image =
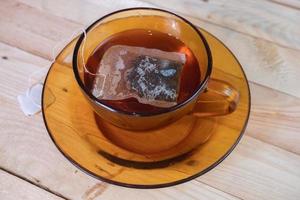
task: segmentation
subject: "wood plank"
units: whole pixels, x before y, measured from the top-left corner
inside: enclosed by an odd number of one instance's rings
[[[227,194],[219,190],[202,183],[196,181],[192,181],[192,185],[191,182],[168,188],[157,189],[153,190],[138,190],[134,189],[122,188],[114,186],[110,186],[110,189],[101,196],[101,199],[107,199],[111,200],[120,199],[126,199],[130,200],[135,199],[158,200],[162,199],[171,200],[193,199],[198,200],[215,199],[219,200],[226,199],[226,200],[233,199],[237,200],[238,198]]]
[[[185,184],[174,187],[156,190],[137,190],[108,185],[85,174],[72,165],[56,148],[48,135],[44,125],[41,114],[29,118],[23,115],[16,100],[16,96],[25,90],[26,86],[27,74],[40,68],[34,64],[40,65],[49,63],[49,61],[44,60],[37,56],[31,55],[16,48],[0,43],[0,56],[5,55],[8,59],[0,59],[0,70],[0,133],[0,167],[11,170],[14,174],[19,174],[34,182],[42,187],[46,187],[61,194],[70,199],[129,199],[135,199],[137,196],[143,199],[205,199],[209,198],[214,199],[237,199],[236,197],[196,181],[191,181]]]
[[[31,7],[15,1],[1,1],[0,11],[1,13],[1,17],[0,26],[2,27],[0,30],[0,41],[22,49],[48,59],[52,59],[52,49],[56,46],[57,42],[63,40],[66,35],[71,35],[75,30],[79,28],[78,24],[69,21],[40,11]]]
[[[14,102],[18,94],[21,94],[21,92],[25,92],[29,86],[29,79],[30,75],[37,71],[50,66],[50,62],[40,57],[21,51],[14,47],[9,46],[1,43],[0,48],[0,52],[1,60],[0,58],[1,72],[2,73],[1,80],[1,101],[4,101],[4,99]],[[9,68],[3,67],[5,66],[9,66]]]
[[[247,135],[268,143],[279,147],[295,153],[300,155],[300,110],[300,102],[299,98],[296,98],[270,89],[256,84],[251,83],[250,86],[252,93],[252,107],[249,124],[251,124],[247,129]]]
[[[300,1],[298,0],[269,0],[272,2],[285,6],[296,9],[300,9]]]
[[[231,183],[220,183],[215,186],[214,181],[203,179],[206,181],[199,186],[194,181],[175,187],[158,190],[159,192],[140,193],[139,190],[132,190],[128,193],[127,189],[116,187],[110,185],[107,187],[90,177],[80,172],[67,161],[55,148],[47,134],[40,115],[29,118],[23,116],[15,100],[15,96],[25,89],[26,74],[32,70],[39,68],[34,64],[45,65],[49,62],[15,48],[2,44],[0,44],[0,56],[4,55],[9,59],[2,59],[0,65],[2,66],[0,75],[1,85],[5,85],[0,90],[1,108],[0,123],[12,128],[0,128],[2,134],[0,137],[0,154],[5,153],[6,157],[0,156],[0,165],[25,176],[41,185],[48,187],[64,195],[69,198],[76,198],[80,196],[93,196],[99,193],[108,199],[112,199],[123,196],[133,197],[133,195],[143,196],[144,194],[150,198],[155,199],[160,197],[171,198],[177,192],[188,198],[192,194],[207,191],[206,184],[212,185],[209,190],[214,191],[206,193],[209,196],[221,198],[219,195],[227,197],[229,195],[212,188],[215,187],[227,192],[227,187],[234,187],[234,185],[227,186]],[[256,170],[252,165],[248,166],[250,161],[240,165],[241,160],[248,156],[249,148],[255,148],[253,162],[262,162],[265,167],[257,178],[264,180],[266,179],[264,172],[271,170],[276,171],[272,176],[273,179],[277,179],[277,169],[273,169],[273,164],[268,161],[268,156],[276,157],[277,153],[286,152],[280,155],[287,155],[277,157],[280,163],[292,167],[291,173],[285,174],[289,180],[293,173],[297,175],[294,181],[297,181],[298,174],[293,167],[298,165],[299,158],[295,155],[253,139],[247,137],[243,140],[250,142],[240,144],[239,146],[247,145],[246,150],[229,164],[234,168],[237,164],[241,171],[240,175],[242,180],[248,178],[247,169]],[[270,122],[274,120],[282,120],[280,115],[273,115],[268,122],[268,128],[262,123],[252,119],[249,124],[247,134],[258,138],[266,142],[280,146],[290,151],[298,151],[299,136],[298,125],[294,121],[290,122],[289,120],[283,121],[280,128],[276,125]],[[253,94],[253,110],[252,115],[271,112],[272,109],[277,108],[277,112],[282,113],[286,113],[291,116],[298,110],[299,100],[258,85],[252,84]],[[238,197],[250,196],[254,197],[257,194],[251,189],[255,188],[257,183],[253,182],[247,182],[247,190],[243,189],[243,193],[237,193],[230,190],[230,193]],[[221,171],[218,177],[232,178],[234,170],[222,174],[222,166],[215,168]],[[273,108],[270,106],[265,106],[265,96],[262,95],[270,96],[273,101]],[[268,196],[268,192],[259,192],[259,197]],[[289,101],[290,107],[284,107],[285,99]],[[266,153],[262,157],[255,155],[262,151]],[[279,191],[286,189],[283,185],[278,186]],[[296,127],[288,131],[284,131],[289,127]],[[286,133],[277,140],[278,137],[282,132]],[[295,162],[290,162],[289,157],[294,158]],[[266,191],[271,190],[266,183]],[[293,189],[286,190],[295,193]],[[60,185],[67,185],[61,189]],[[14,68],[14,73],[9,73]],[[258,144],[261,149],[256,149]],[[234,153],[229,158],[237,155]],[[20,166],[28,166],[27,169]],[[24,129],[25,126],[31,129]],[[202,176],[198,180],[202,181]],[[233,196],[229,196],[228,198],[234,198]],[[263,134],[254,134],[258,132]],[[12,146],[10,144],[19,144]],[[237,150],[233,152],[238,152],[241,150]]]
[[[221,190],[226,191],[242,198],[251,200],[262,199],[281,199],[298,200],[300,197],[300,157],[292,153],[283,150],[272,145],[267,144],[248,136],[244,136],[240,143],[229,157],[209,173],[201,177],[197,180],[213,186]]]
[[[24,200],[35,200],[39,199],[48,200],[61,200],[64,198],[61,198],[44,190],[29,183],[25,181],[7,173],[1,170],[0,171],[0,199],[11,200],[21,199]]]
[[[241,64],[247,76],[248,80],[271,88],[289,94],[293,96],[300,97],[300,91],[298,88],[298,75],[300,75],[300,69],[297,63],[300,63],[300,51],[296,50],[293,50],[281,47],[273,43],[268,42],[264,40],[255,38],[217,26],[206,23],[194,18],[188,18],[194,23],[212,33],[224,43],[235,55]]]
[[[65,18],[75,22],[80,22],[81,24],[88,25],[94,21],[105,15],[117,10],[126,8],[135,7],[140,7],[151,6],[151,4],[143,2],[136,0],[120,0],[116,1],[104,0],[99,1],[85,0],[84,1],[80,0],[73,0],[72,2],[64,1],[64,3],[58,0],[51,1],[37,0],[18,0],[18,1],[45,12],[53,14],[62,18]]]
[[[196,17],[187,17],[195,24],[204,28],[216,36],[226,44],[233,52],[237,57],[245,70],[249,80],[274,89],[288,93],[297,97],[300,97],[300,91],[298,88],[298,78],[300,75],[300,68],[297,66],[300,61],[300,51],[282,47],[273,43],[234,31],[200,20]],[[82,1],[75,1],[69,6],[61,6],[57,8],[59,1],[55,0],[50,2],[26,0],[20,0],[32,6],[43,10],[45,13],[59,16],[63,16],[69,20],[74,21],[78,23],[87,25],[92,21],[106,13],[113,11],[122,7],[131,6],[136,1],[130,0],[125,2],[123,1],[118,1],[118,3],[111,3],[111,4],[103,2],[103,7],[101,3],[96,4],[95,2],[91,3],[85,1],[84,5],[90,10],[88,11],[85,9],[75,12],[76,8],[84,6],[82,5]],[[148,6],[151,4],[141,4],[141,1],[137,6]],[[73,13],[64,16],[63,13]],[[86,17],[81,18],[82,14]],[[32,12],[31,8],[28,12]],[[28,47],[24,46],[24,50]],[[52,50],[48,50],[49,53]]]
[[[156,6],[175,11],[183,14],[201,19],[218,25],[224,27],[270,41],[274,42],[283,46],[297,49],[300,50],[300,39],[295,36],[300,34],[300,27],[297,25],[300,20],[300,11],[264,0],[260,1],[255,1],[247,0],[243,1],[233,0],[226,0],[218,1],[220,0],[198,1],[190,0],[182,1],[178,0],[172,1],[148,0],[141,0],[150,3]]]
[[[21,174],[25,174],[29,178],[58,191],[63,191],[63,194],[71,198],[92,197],[100,193],[97,198],[101,198],[105,195],[111,199],[118,197],[131,197],[131,199],[138,195],[143,198],[144,191],[138,190],[130,190],[112,186],[107,187],[91,178],[79,172],[61,156],[51,143],[45,131],[40,116],[36,116],[30,119],[23,117],[16,104],[13,100],[20,91],[19,88],[26,88],[22,84],[26,81],[25,76],[28,65],[20,63],[6,65],[1,62],[1,85],[3,85],[2,81],[13,86],[1,89],[1,124],[11,127],[9,130],[0,129],[2,133],[0,137],[0,154],[4,152],[6,156],[0,156],[0,163],[7,167],[12,168],[17,172]],[[260,142],[249,137],[245,137],[243,141],[247,141],[247,143],[242,142],[234,152],[225,162],[231,162],[223,167],[223,163],[212,172],[198,179],[212,186],[240,197],[252,199],[263,198],[267,199],[270,196],[275,198],[288,198],[293,199],[299,198],[299,173],[295,170],[299,168],[298,157],[292,154],[275,147]],[[281,134],[280,142],[284,141],[284,145],[288,145],[289,141],[299,139],[297,134],[298,127],[293,116],[298,116],[297,109],[299,104],[292,98],[288,98],[288,101],[291,106],[287,108],[283,105],[286,97],[281,94],[279,98],[272,98],[274,108],[279,110],[279,115],[264,103],[269,95],[259,98],[260,92],[267,92],[262,89],[258,89],[254,86],[253,93],[258,92],[258,108],[253,110],[258,111],[259,121],[251,120],[248,129],[251,129],[251,124],[259,122],[260,133],[268,127],[273,126],[265,132],[264,140],[268,142],[272,137],[273,143],[277,142],[276,137]],[[145,198],[155,199],[163,197],[171,199],[176,192],[171,188],[159,190],[150,191]],[[198,189],[198,185],[193,182],[175,187],[176,191],[184,189],[184,192],[191,192],[192,195],[203,192],[192,190],[194,186]],[[276,130],[278,123],[274,124],[269,121],[267,126],[264,125],[263,118],[268,118],[270,114],[274,114],[274,120],[279,117],[277,122],[280,122],[280,131],[277,132],[277,136],[272,134],[272,130]],[[285,48],[281,48],[286,53],[279,53],[287,57],[283,58],[284,62],[290,58],[297,62],[297,51],[291,54]],[[24,74],[6,78],[12,74],[8,69],[14,69],[16,73],[24,72]],[[255,55],[250,59],[249,55],[253,52],[249,50],[250,53],[246,55],[256,66]],[[287,110],[289,120],[280,121]],[[214,192],[209,192],[212,198],[218,196],[216,191],[209,187]],[[272,97],[277,96],[277,91],[269,92]],[[241,40],[233,38],[240,34],[238,33],[232,37],[233,42]],[[276,84],[276,79],[273,79],[268,85]],[[289,126],[291,120],[292,129],[285,131]],[[10,143],[21,144],[11,147]],[[60,184],[65,186],[61,189],[57,188]],[[184,193],[186,198],[193,198],[187,194]],[[249,74],[253,70],[249,64]],[[267,107],[265,111],[260,111],[262,107]],[[227,33],[224,33],[224,42],[226,39]],[[23,127],[31,127],[31,130],[27,130]],[[288,74],[295,74],[292,69]],[[260,74],[260,71],[256,71],[254,75]],[[291,151],[297,151],[297,145],[296,150],[285,148]],[[30,42],[26,45],[22,44],[25,49]],[[25,169],[20,166],[29,166]],[[77,183],[68,186],[71,182]],[[39,154],[35,151],[39,148]],[[20,78],[17,83],[13,82]],[[177,199],[182,196],[176,195]],[[240,155],[235,153],[241,151]],[[242,51],[237,48],[235,51]],[[13,41],[13,37],[10,37],[11,41]],[[33,71],[39,66],[35,66]],[[297,86],[293,90],[297,91]],[[292,141],[291,146],[295,146]],[[239,148],[244,148],[243,152]],[[49,168],[49,163],[54,163],[52,164]],[[261,188],[256,188],[258,184]],[[275,45],[276,49],[280,47]],[[262,134],[256,134],[258,137]],[[294,182],[293,186],[289,185]],[[38,45],[37,41],[34,45]],[[27,152],[25,156],[23,152]],[[40,155],[44,155],[42,159]],[[276,191],[272,191],[275,187]],[[15,34],[13,30],[11,33]],[[30,47],[34,49],[37,47]],[[294,107],[295,112],[292,111]]]

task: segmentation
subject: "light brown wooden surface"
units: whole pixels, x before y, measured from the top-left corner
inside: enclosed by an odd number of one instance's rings
[[[35,187],[27,182],[15,176],[3,171],[0,171],[0,183],[1,181],[0,189],[1,199],[10,200],[22,199],[23,200],[34,200],[38,199],[49,200],[61,200],[64,198],[61,198],[42,189],[37,187]]]
[[[284,6],[288,6],[288,7],[296,9],[300,9],[300,4],[299,0],[269,0],[275,3],[277,3]]]
[[[101,0],[70,1],[22,0],[1,0],[0,5],[0,146],[0,199],[24,199],[18,192],[25,191],[38,199],[57,199],[61,196],[66,199],[208,199],[300,199],[300,107],[299,70],[300,56],[299,25],[300,12],[297,6],[298,1],[265,0],[261,1],[203,1],[189,0],[184,4],[180,1],[153,1],[123,0],[117,1]],[[137,6],[154,6],[172,10],[190,19],[194,24],[207,30],[222,40],[233,52],[241,62],[250,81],[252,97],[252,112],[246,132],[241,142],[227,159],[210,172],[190,182],[175,187],[152,190],[137,190],[118,187],[100,182],[79,171],[60,154],[50,139],[45,129],[41,114],[29,118],[24,116],[17,103],[16,96],[25,91],[29,74],[45,66],[49,66],[54,45],[68,38],[75,31],[107,13],[122,8]],[[7,175],[5,171],[8,171],[15,175]],[[21,177],[28,181],[21,180],[17,177]],[[9,186],[13,180],[13,188]]]

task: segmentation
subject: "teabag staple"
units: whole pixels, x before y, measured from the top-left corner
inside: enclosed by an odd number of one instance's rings
[[[186,60],[184,53],[162,51],[162,50],[122,45],[116,45],[109,48],[102,57],[99,68],[92,87],[92,94],[99,99],[108,100],[121,100],[133,97],[137,99],[141,103],[148,104],[159,107],[170,107],[176,105],[180,87],[180,75]]]

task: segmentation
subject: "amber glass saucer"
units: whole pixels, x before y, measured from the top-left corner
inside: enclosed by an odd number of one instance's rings
[[[240,93],[240,101],[235,111],[231,114],[225,116],[205,118],[199,118],[189,115],[172,124],[162,128],[151,131],[137,132],[126,131],[116,127],[104,121],[95,114],[82,94],[75,80],[72,70],[71,60],[76,39],[66,46],[58,56],[49,71],[45,81],[42,99],[42,106],[44,121],[50,136],[57,147],[68,160],[88,174],[101,180],[121,186],[139,188],[154,188],[170,186],[188,181],[207,172],[219,164],[235,147],[243,134],[248,120],[250,109],[250,93],[247,80],[241,66],[238,61],[228,48],[219,40],[205,31],[201,30],[209,44],[212,52],[213,62],[212,78],[223,80],[234,86]]]

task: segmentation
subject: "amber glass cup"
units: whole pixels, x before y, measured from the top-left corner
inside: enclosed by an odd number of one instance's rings
[[[164,10],[151,8],[132,8],[114,12],[103,17],[95,22],[86,29],[86,38],[84,33],[79,38],[74,49],[73,60],[73,70],[77,81],[80,87],[82,92],[96,113],[103,119],[118,127],[129,130],[147,130],[157,128],[171,123],[188,114],[194,115],[200,117],[223,115],[228,114],[234,111],[239,99],[239,93],[234,87],[222,81],[211,79],[210,76],[213,69],[212,60],[210,49],[204,37],[194,25],[185,19],[173,13]],[[155,30],[175,36],[189,47],[197,59],[200,69],[200,82],[194,94],[184,101],[166,110],[165,109],[160,112],[152,113],[130,113],[107,105],[96,98],[92,94],[85,85],[84,77],[84,65],[100,43],[114,34],[133,29],[138,29]]]

